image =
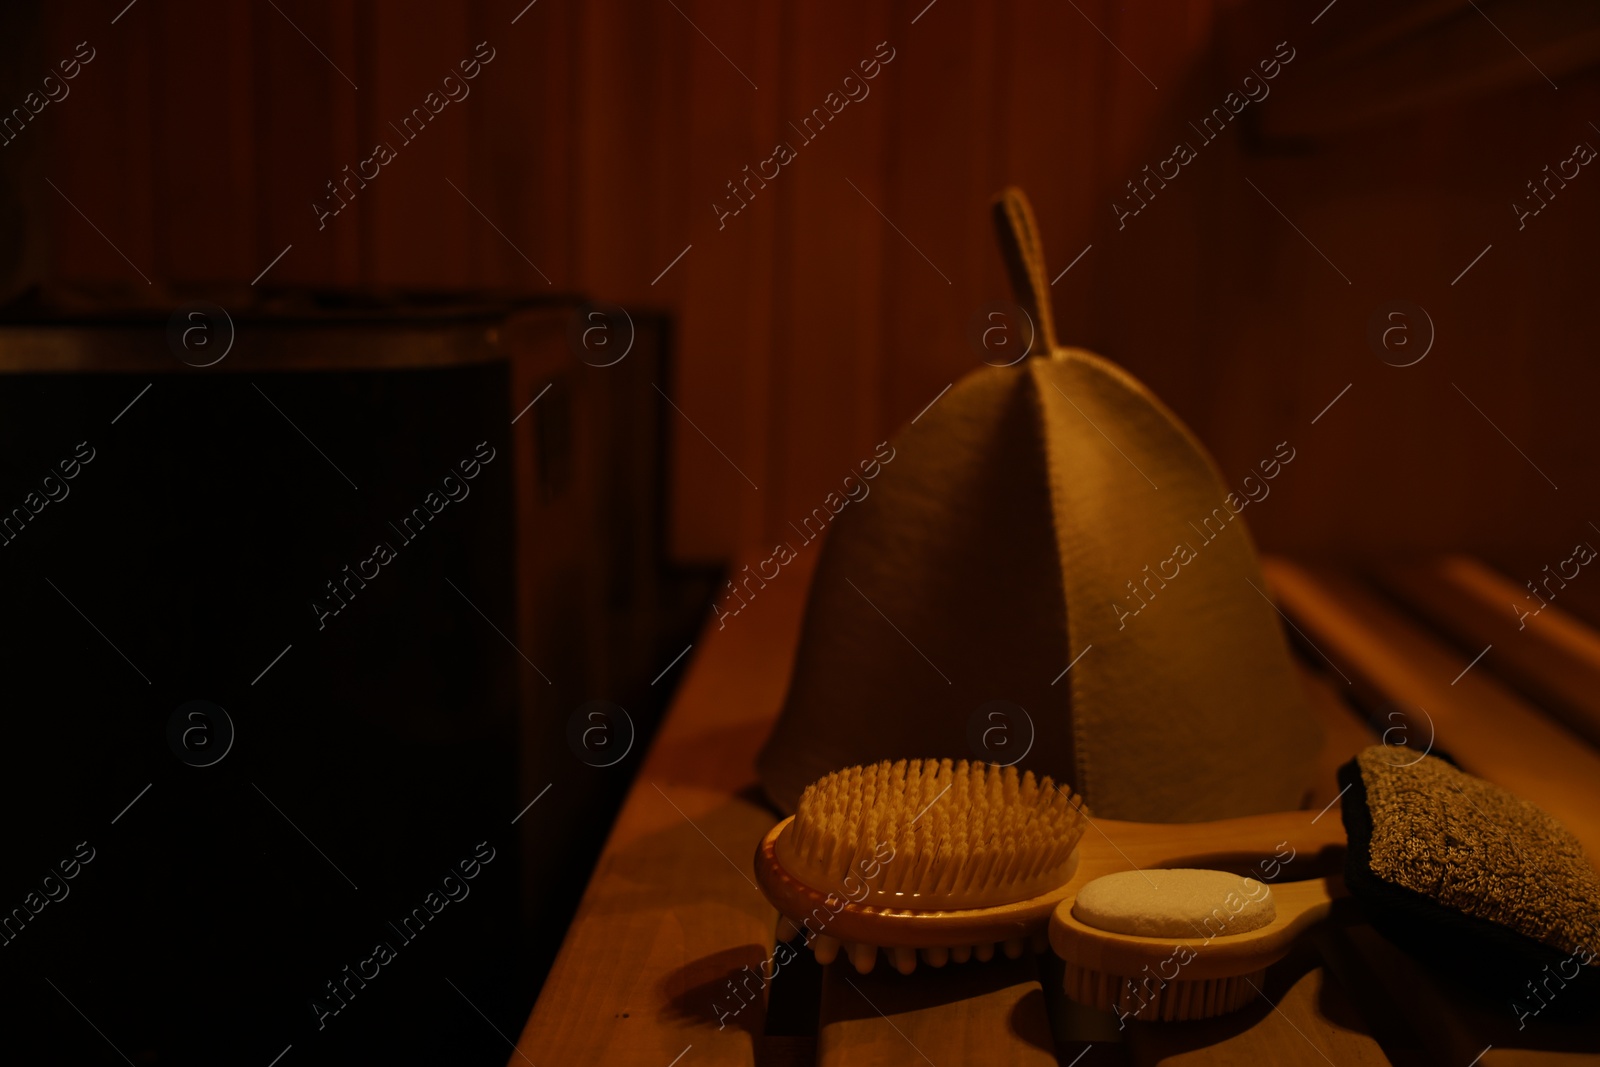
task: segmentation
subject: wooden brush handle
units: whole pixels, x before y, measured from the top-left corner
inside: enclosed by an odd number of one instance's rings
[[[1149,823],[1093,818],[1078,848],[1081,858],[1075,881],[1081,884],[1106,874],[1140,868],[1183,867],[1235,870],[1265,882],[1277,883],[1340,870],[1346,839],[1339,813],[1329,808],[1320,813],[1305,811],[1278,812],[1203,823]]]
[[[1327,916],[1335,900],[1346,895],[1335,865],[1342,861],[1346,837],[1337,812],[1281,812],[1199,824],[1154,824],[1095,819],[1079,847],[1080,865],[1050,920],[1050,940],[1055,952],[1071,965],[1125,978],[1149,974],[1171,982],[1233,977],[1260,970],[1283,957],[1301,931]],[[1270,924],[1244,933],[1228,933],[1229,906],[1221,900],[1210,922],[1203,921],[1192,937],[1147,937],[1104,931],[1081,922],[1071,913],[1079,890],[1097,877],[1126,871],[1183,867],[1233,870],[1271,886],[1276,916]]]

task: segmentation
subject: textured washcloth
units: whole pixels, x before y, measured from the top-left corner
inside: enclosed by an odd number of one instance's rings
[[[1453,956],[1467,956],[1477,949],[1496,950],[1543,961],[1559,956],[1587,961],[1600,946],[1600,879],[1575,838],[1553,816],[1497,786],[1469,775],[1436,756],[1416,756],[1407,750],[1374,745],[1340,769],[1343,820],[1349,838],[1346,883],[1377,920],[1407,936],[1431,938],[1435,947],[1451,947]]]

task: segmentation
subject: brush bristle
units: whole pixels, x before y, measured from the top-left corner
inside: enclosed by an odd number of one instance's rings
[[[1264,969],[1243,975],[1186,981],[1152,981],[1148,975],[1137,980],[1068,963],[1064,972],[1064,990],[1069,999],[1099,1010],[1116,1013],[1119,1017],[1149,1022],[1197,1020],[1233,1012],[1249,1004],[1257,995],[1266,973]]]
[[[874,905],[918,909],[975,908],[1015,902],[1043,893],[1065,881],[1064,870],[1085,828],[1082,806],[1066,788],[1009,767],[947,760],[889,761],[837,771],[806,787],[784,844],[783,863],[810,885],[827,891],[864,882],[871,887]]]

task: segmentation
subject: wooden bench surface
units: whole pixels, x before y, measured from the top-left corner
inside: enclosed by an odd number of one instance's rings
[[[778,917],[754,884],[751,863],[758,842],[776,820],[758,795],[754,763],[786,689],[812,561],[802,556],[724,629],[712,622],[693,648],[685,676],[617,817],[577,912],[511,1062],[645,1064],[663,1067],[687,1049],[684,1064],[752,1064],[765,1019],[764,996],[730,991],[729,980],[770,958]],[[719,1028],[717,1007],[729,1013]]]
[[[786,690],[813,560],[803,556],[723,629],[713,621],[696,643],[685,679],[625,800],[552,970],[509,1064],[769,1065],[1008,1064],[1031,1065],[1301,1063],[1356,1067],[1397,1063],[1600,1063],[1600,1035],[1555,1022],[1518,1030],[1514,1013],[1404,954],[1365,925],[1326,931],[1270,971],[1260,1002],[1231,1016],[1185,1025],[1133,1024],[1119,1033],[1114,1019],[1083,1010],[1059,995],[1059,962],[1047,957],[919,969],[907,978],[880,968],[864,977],[843,964],[820,969],[808,956],[785,963],[768,984],[779,919],[753,884],[750,857],[776,817],[760,798],[753,764]],[[1333,768],[1401,721],[1418,750],[1427,743],[1418,724],[1431,722],[1435,747],[1556,814],[1600,857],[1600,756],[1585,738],[1600,687],[1600,635],[1565,614],[1520,629],[1491,611],[1502,589],[1482,564],[1456,559],[1381,571],[1370,580],[1269,559],[1266,574],[1302,653],[1307,696],[1327,735],[1312,804],[1318,808],[1338,797]],[[1378,710],[1373,720],[1356,713],[1357,704]],[[1493,649],[1474,661],[1479,638]]]

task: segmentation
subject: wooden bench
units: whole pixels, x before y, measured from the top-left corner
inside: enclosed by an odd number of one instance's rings
[[[710,625],[694,647],[692,664],[624,803],[552,970],[509,1064],[736,1065],[1020,1064],[1025,1065],[1302,1063],[1335,1065],[1600,1063],[1600,1034],[1550,1020],[1520,1030],[1511,1007],[1421,965],[1365,925],[1331,928],[1271,970],[1260,1002],[1230,1017],[1180,1025],[1134,1024],[1119,1032],[1114,1019],[1082,1010],[1059,994],[1059,964],[1050,956],[919,969],[908,979],[881,967],[865,977],[840,964],[820,969],[805,952],[765,984],[758,975],[773,949],[779,921],[751,880],[751,855],[776,818],[760,797],[753,763],[785,693],[809,578],[798,563],[725,629]],[[1315,807],[1337,798],[1333,768],[1401,723],[1418,750],[1431,741],[1473,772],[1503,784],[1556,814],[1600,857],[1600,756],[1586,739],[1600,685],[1600,636],[1585,622],[1550,607],[1522,630],[1483,564],[1455,559],[1381,571],[1368,578],[1269,559],[1266,573],[1299,651],[1309,701],[1327,728]]]

